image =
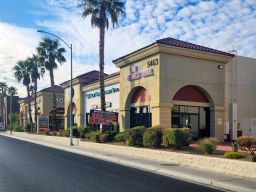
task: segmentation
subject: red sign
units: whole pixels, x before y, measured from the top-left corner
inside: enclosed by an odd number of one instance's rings
[[[104,112],[97,110],[92,110],[91,109],[90,114],[89,124],[95,125],[96,124],[109,125],[113,124],[113,123],[118,121],[118,113],[112,112]]]

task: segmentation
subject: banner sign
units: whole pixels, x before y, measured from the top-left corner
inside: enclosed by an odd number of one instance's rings
[[[114,112],[105,112],[97,110],[90,110],[90,115],[89,124],[94,125],[98,124],[98,125],[102,124],[103,125],[110,125],[114,123],[114,122],[118,122],[118,113]]]

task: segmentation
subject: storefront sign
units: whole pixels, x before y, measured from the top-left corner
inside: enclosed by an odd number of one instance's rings
[[[99,97],[100,96],[100,92],[94,92],[96,93],[91,93],[86,95],[88,99],[95,98],[95,97]],[[110,94],[114,93],[119,92],[119,88],[110,88],[112,89],[105,90],[105,94],[108,95],[106,94]]]
[[[127,77],[127,80],[130,81],[131,81],[147,77],[155,75],[154,74],[154,69],[152,68],[138,69],[140,68],[136,65],[132,65],[130,68],[130,73]]]
[[[62,97],[58,98],[57,96],[56,101],[56,103],[59,104],[64,104],[64,98],[60,98]],[[41,98],[37,99],[37,104],[40,104],[41,103],[41,99],[39,99]]]
[[[39,123],[38,122],[39,130],[42,129],[48,129],[49,123],[48,117],[39,117],[38,121]]]
[[[110,125],[114,123],[114,122],[118,122],[118,113],[112,112],[104,112],[96,110],[92,110],[91,109],[90,114],[89,124],[94,125],[98,124],[98,125],[102,124],[100,125]]]

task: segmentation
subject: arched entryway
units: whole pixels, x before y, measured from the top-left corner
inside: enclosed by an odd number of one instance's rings
[[[151,127],[152,123],[152,117],[150,109],[150,105],[151,97],[148,91],[143,87],[137,87],[133,89],[130,94],[130,99],[127,101],[128,109],[130,109],[130,128],[134,127],[139,126]]]
[[[71,116],[72,126],[78,125],[77,124],[76,115],[77,109],[76,105],[74,104],[76,103],[72,103],[72,118]],[[67,115],[67,126],[69,129],[70,125],[70,105],[68,106]]]
[[[200,87],[191,85],[183,87],[177,91],[172,100],[173,105],[172,112],[172,127],[177,128],[183,127],[187,127],[191,129],[192,134],[194,138],[208,137],[211,136],[211,119],[210,108],[213,104],[212,100],[208,93]]]

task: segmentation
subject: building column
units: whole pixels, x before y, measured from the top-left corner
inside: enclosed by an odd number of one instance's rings
[[[171,109],[173,105],[169,103],[161,103],[157,105],[153,105],[151,106],[152,118],[152,127],[155,126],[159,126],[165,128],[171,128]]]
[[[218,138],[219,141],[223,142],[224,140],[224,134],[225,120],[224,107],[211,107],[210,110],[210,136]]]
[[[120,108],[122,109],[119,109],[118,117],[119,127],[120,132],[124,131],[129,128],[130,128],[130,109]]]

